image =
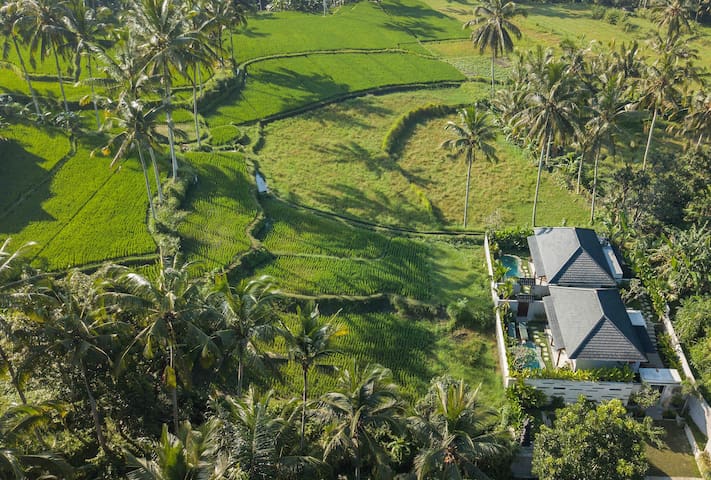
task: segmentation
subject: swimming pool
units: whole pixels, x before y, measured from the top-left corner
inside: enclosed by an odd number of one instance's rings
[[[521,345],[530,349],[536,354],[526,365],[525,368],[532,369],[542,369],[542,364],[540,358],[539,349],[534,342],[528,341]]]
[[[519,257],[511,255],[503,255],[500,260],[501,262],[508,270],[505,275],[507,277],[520,277],[520,261]]]

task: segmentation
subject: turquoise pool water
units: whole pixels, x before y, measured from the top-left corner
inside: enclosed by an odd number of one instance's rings
[[[532,369],[538,369],[542,368],[541,364],[538,358],[538,347],[532,341],[528,341],[523,344],[526,348],[533,350],[536,355],[531,361],[527,363],[525,368]]]
[[[508,277],[520,277],[520,261],[519,257],[511,255],[503,255],[500,261],[508,270],[505,276]]]

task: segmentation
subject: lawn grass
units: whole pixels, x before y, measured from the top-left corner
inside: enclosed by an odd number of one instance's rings
[[[689,444],[684,433],[683,427],[677,425],[675,421],[671,420],[656,421],[654,425],[664,427],[664,434],[662,438],[663,446],[660,448],[647,444],[645,447],[645,452],[650,465],[647,475],[654,476],[685,477],[700,477],[698,468]]]
[[[246,164],[243,155],[231,153],[188,153],[186,159],[194,169],[197,182],[190,185],[186,198],[181,208],[188,212],[178,231],[182,239],[182,247],[188,261],[200,261],[200,266],[206,269],[227,267],[234,259],[236,255],[249,249],[250,243],[245,230],[257,213],[257,207],[253,194],[253,182],[248,176]]]
[[[134,161],[125,162],[119,170],[114,171],[109,168],[110,159],[91,155],[92,151],[98,144],[80,142],[77,152],[47,182],[36,184],[31,192],[12,210],[4,212],[0,220],[0,237],[12,237],[17,244],[35,240],[39,245],[33,251],[36,262],[51,270],[61,269],[114,258],[145,254],[155,251],[155,244],[147,231],[146,222],[147,203],[141,170]],[[26,170],[30,175],[36,166],[29,162],[13,173],[13,178],[23,176]]]
[[[401,114],[428,103],[460,104],[485,96],[488,89],[485,84],[474,83],[455,89],[441,89],[368,97],[350,100],[299,116],[272,123],[265,128],[266,142],[260,154],[260,163],[271,188],[282,196],[324,209],[382,223],[421,228],[458,227],[462,219],[465,176],[464,162],[450,158],[439,146],[447,137],[443,128],[447,119],[436,119],[417,126],[407,139],[399,159],[389,158],[381,149],[383,135]],[[489,225],[529,225],[536,174],[535,165],[524,152],[500,139],[497,145],[501,161],[494,166],[485,162],[476,162],[473,173],[470,203],[470,227],[480,229]],[[541,224],[559,225],[565,221],[570,225],[585,225],[588,217],[586,202],[557,184],[553,177],[546,173],[543,178],[539,207]],[[303,171],[319,181],[304,181]],[[305,145],[299,140],[306,137],[312,141]]]
[[[374,53],[370,54],[339,54],[313,55],[264,61],[249,65],[246,87],[235,93],[213,112],[205,116],[211,126],[233,123],[239,124],[258,120],[267,116],[300,108],[309,104],[353,92],[384,86],[463,79],[462,74],[448,64],[419,56],[394,53]]]

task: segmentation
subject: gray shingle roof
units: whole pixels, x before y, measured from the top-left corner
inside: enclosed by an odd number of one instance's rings
[[[616,285],[596,233],[590,229],[562,227],[536,229],[534,235],[528,237],[528,243],[535,267],[537,276],[545,276],[549,284],[554,284],[574,286],[591,286],[612,287]]]
[[[556,348],[565,348],[567,356],[572,359],[647,362],[645,344],[632,324],[617,289],[593,289],[550,286],[551,295],[543,299],[546,312]]]

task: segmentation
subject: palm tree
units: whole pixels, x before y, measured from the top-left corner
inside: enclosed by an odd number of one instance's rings
[[[160,76],[164,91],[163,96],[167,120],[168,136],[172,166],[172,175],[175,181],[178,177],[178,167],[175,149],[174,134],[174,126],[172,116],[172,74],[177,73],[186,77],[188,65],[200,63],[209,63],[209,59],[215,56],[203,31],[192,29],[183,9],[173,0],[135,0],[129,27],[134,31],[139,42],[139,50],[147,57],[146,69],[149,74],[156,74]]]
[[[24,11],[29,23],[29,46],[31,54],[30,61],[34,64],[34,55],[39,51],[41,62],[51,52],[54,57],[58,80],[66,114],[69,114],[69,108],[64,87],[59,59],[59,54],[64,55],[68,47],[72,42],[72,34],[63,24],[62,19],[65,13],[65,2],[53,0],[24,0],[22,3]]]
[[[639,106],[651,110],[652,117],[643,159],[643,171],[645,170],[657,116],[671,110],[677,110],[681,101],[681,94],[679,87],[692,78],[696,77],[696,71],[691,62],[696,56],[696,51],[688,46],[687,42],[678,37],[664,39],[657,35],[652,41],[652,47],[659,55],[652,65],[648,66],[641,82],[639,99],[633,107]]]
[[[483,407],[481,401],[478,397],[479,389],[471,390],[462,380],[456,382],[439,379],[433,383],[428,398],[418,407],[418,415],[410,419],[416,436],[422,441],[423,447],[414,460],[417,479],[436,478],[448,479],[482,477],[483,473],[479,468],[481,462],[494,457],[504,451],[505,445],[502,434],[496,430],[497,414],[493,409]]]
[[[89,372],[95,372],[100,364],[112,365],[109,347],[114,343],[115,335],[108,318],[101,314],[97,280],[78,271],[71,271],[63,281],[48,284],[44,291],[45,305],[33,307],[33,318],[41,318],[42,354],[55,359],[62,359],[59,364],[67,371],[76,371],[82,383],[89,405],[97,441],[102,450],[107,451],[107,446],[103,431],[103,419],[91,386]]]
[[[176,258],[172,264],[166,264],[161,254],[160,266],[156,279],[148,278],[125,267],[114,266],[108,275],[113,278],[111,290],[103,295],[111,311],[126,311],[135,315],[140,329],[129,346],[124,351],[117,366],[122,371],[127,356],[132,352],[135,345],[141,344],[145,358],[153,358],[157,350],[164,363],[162,377],[171,399],[174,432],[178,432],[179,418],[177,390],[179,380],[187,389],[191,382],[193,364],[198,358],[203,366],[209,366],[219,358],[219,349],[210,336],[203,331],[201,321],[208,310],[204,300],[202,280],[190,274],[191,263],[179,265]]]
[[[128,467],[133,469],[127,475],[130,480],[187,480],[191,479],[212,480],[226,480],[234,477],[236,467],[226,454],[221,451],[221,424],[217,418],[211,418],[195,430],[189,422],[183,422],[174,434],[169,433],[167,425],[163,425],[160,441],[153,444],[153,459],[139,458],[127,453]]]
[[[157,145],[154,129],[161,107],[146,109],[140,101],[122,95],[115,109],[115,115],[107,120],[106,128],[117,131],[109,140],[108,144],[101,150],[107,155],[112,153],[112,147],[116,147],[110,167],[115,166],[119,161],[125,158],[133,151],[137,151],[143,174],[151,216],[156,220],[156,215],[151,188],[143,152],[147,149],[150,153],[153,163],[156,184],[159,194],[159,203],[162,196],[160,184],[160,178],[153,148]]]
[[[388,454],[375,434],[385,428],[394,433],[399,430],[398,415],[401,410],[397,386],[393,381],[391,371],[378,365],[369,365],[364,368],[354,368],[351,374],[347,369],[339,375],[337,391],[325,394],[322,398],[326,416],[330,423],[324,436],[324,461],[335,453],[346,459],[350,459],[353,465],[355,480],[360,480],[362,470],[366,461],[380,469],[386,469],[389,462]]]
[[[41,117],[41,113],[36,93],[32,84],[19,44],[22,40],[23,26],[22,24],[24,19],[22,5],[21,1],[9,1],[0,7],[0,29],[4,38],[3,45],[3,59],[6,60],[9,54],[11,41],[19,60],[21,68],[31,96],[38,118]]]
[[[160,140],[155,128],[161,108],[151,108],[146,111],[141,110],[145,106],[138,100],[150,87],[151,81],[155,79],[143,73],[145,62],[139,57],[138,47],[130,34],[118,47],[115,58],[107,54],[99,45],[95,45],[94,52],[104,65],[107,76],[102,83],[110,96],[118,99],[114,108],[115,114],[113,118],[109,119],[109,124],[115,123],[126,132],[132,130],[131,126],[141,126],[141,137],[145,137],[146,142],[145,146],[148,150],[151,159],[159,204],[163,202],[163,197],[160,173],[155,153],[160,150]],[[120,142],[110,142],[116,144],[128,139],[123,136]],[[89,79],[93,84],[97,79]],[[115,103],[109,99],[108,104]]]
[[[28,242],[13,252],[9,251],[10,238],[7,238],[0,247],[0,308],[6,308],[14,306],[14,295],[7,291],[7,284],[14,280],[18,277],[18,271],[24,263],[23,253],[36,244],[33,242]],[[7,369],[11,382],[23,404],[27,403],[22,386],[21,379],[16,370],[12,360],[0,341],[0,366]],[[13,337],[10,324],[4,318],[0,317],[0,329],[9,340]]]
[[[701,144],[704,138],[711,138],[711,95],[702,91],[698,91],[692,96],[689,109],[683,121],[685,134],[691,132],[695,135],[698,134],[696,145],[697,149]]]
[[[595,153],[593,183],[591,205],[591,213],[590,222],[594,222],[596,196],[597,196],[598,165],[602,145],[606,146],[609,153],[613,155],[615,150],[614,134],[617,130],[617,122],[626,104],[624,79],[621,75],[615,74],[610,75],[604,74],[600,76],[600,88],[593,100],[593,115],[586,125],[586,131],[591,139],[591,144]]]
[[[220,338],[238,362],[237,383],[237,395],[241,397],[244,375],[244,367],[247,362],[261,366],[264,353],[261,346],[265,341],[271,341],[277,332],[275,323],[276,318],[271,309],[271,302],[277,292],[274,288],[271,277],[265,276],[249,281],[242,281],[237,287],[231,287],[225,274],[216,275],[214,290],[209,299],[215,303],[215,307],[221,318],[224,330],[220,334]]]
[[[692,31],[691,20],[691,14],[692,6],[685,0],[664,0],[652,6],[652,11],[659,28],[667,28],[666,34],[667,38],[676,38],[682,33],[689,33]]]
[[[491,63],[491,92],[493,96],[495,80],[494,73],[495,59],[500,55],[513,51],[513,43],[512,34],[519,39],[522,35],[518,27],[510,21],[510,18],[520,14],[526,14],[514,2],[501,0],[481,0],[481,5],[477,6],[474,12],[475,18],[465,23],[463,27],[467,28],[482,24],[470,35],[474,45],[482,54],[487,48],[492,52]]]
[[[541,175],[544,162],[548,162],[550,155],[550,149],[552,142],[556,139],[564,141],[566,136],[578,131],[580,89],[573,79],[565,75],[566,67],[565,63],[551,60],[547,60],[543,63],[538,62],[531,67],[530,84],[530,90],[526,97],[527,107],[514,116],[513,121],[515,130],[528,132],[527,136],[540,144],[541,153],[539,159],[537,177],[532,216],[532,225],[535,226]]]
[[[303,312],[299,307],[298,314],[298,323],[291,329],[284,326],[283,334],[288,348],[289,359],[301,365],[303,379],[300,451],[303,453],[305,439],[306,411],[308,398],[308,372],[314,365],[326,370],[332,370],[330,366],[319,364],[320,361],[338,353],[334,346],[335,340],[348,332],[345,328],[335,321],[338,312],[327,319],[322,319],[317,305],[310,313]]]
[[[475,106],[472,106],[459,110],[460,124],[451,121],[445,126],[445,130],[453,132],[455,138],[442,142],[442,147],[452,150],[458,155],[464,153],[467,164],[467,172],[465,196],[463,227],[466,228],[467,224],[471,171],[472,165],[476,158],[476,151],[481,152],[487,160],[493,161],[497,160],[495,149],[491,144],[496,138],[497,134],[486,113],[480,113]]]
[[[74,73],[75,81],[79,80],[82,68],[81,64],[82,56],[86,54],[87,64],[87,70],[90,78],[91,100],[93,104],[97,126],[97,130],[101,128],[101,122],[99,114],[97,100],[94,87],[92,63],[93,50],[96,49],[95,45],[101,32],[105,30],[106,25],[98,21],[95,10],[87,8],[84,0],[70,0],[68,7],[67,13],[62,20],[66,28],[75,37],[76,41],[74,45]]]
[[[64,417],[67,412],[67,406],[59,402],[49,401],[34,405],[25,404],[8,408],[0,418],[0,464],[0,478],[11,480],[26,480],[26,474],[31,474],[31,478],[71,478],[73,471],[72,467],[60,456],[54,452],[26,453],[23,449],[31,435],[41,436],[46,428],[54,423],[56,417]]]

